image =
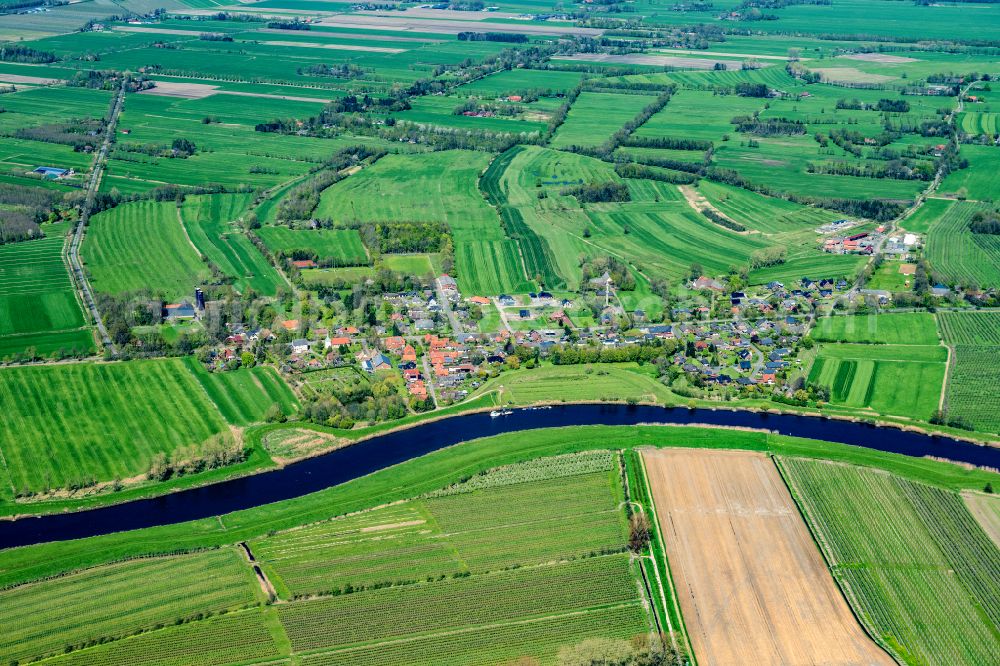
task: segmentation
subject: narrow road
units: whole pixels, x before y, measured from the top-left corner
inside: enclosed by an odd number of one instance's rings
[[[97,190],[101,181],[111,143],[113,139],[125,94],[125,82],[113,100],[105,127],[104,139],[100,148],[95,156],[87,186],[86,197],[80,211],[80,217],[74,231],[67,255],[71,270],[81,294],[106,348],[117,354],[117,350],[107,331],[96,305],[92,288],[83,270],[79,253],[86,227],[88,223]]]
[[[426,354],[425,353],[422,357],[423,372],[425,376],[425,385],[428,387],[430,395],[434,404],[435,410],[438,406],[435,384],[436,380]]]
[[[451,303],[440,283],[440,277],[435,280],[435,289],[438,301],[449,321],[454,336],[463,332],[463,329],[457,316],[451,308]]]
[[[504,308],[500,303],[498,298],[494,297],[492,300],[494,306],[497,310],[501,321],[504,327],[508,333],[513,334],[513,330],[507,318],[506,312]]]

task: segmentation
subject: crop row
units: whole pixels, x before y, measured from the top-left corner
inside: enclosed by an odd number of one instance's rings
[[[45,662],[54,666],[105,666],[129,664],[141,664],[145,666],[188,666],[193,663],[202,666],[221,666],[278,657],[279,651],[263,619],[259,608],[174,627],[170,627],[87,649],[66,654]]]
[[[980,311],[976,312],[942,312],[938,314],[938,320],[944,340],[950,344],[987,345],[1000,345],[1000,312],[992,311]]]
[[[988,664],[995,658],[996,626],[989,617],[996,613],[996,579],[1000,553],[979,528],[956,495],[866,468],[801,459],[781,460],[801,508],[856,611],[870,632],[907,664]]]
[[[636,600],[638,592],[627,556],[611,556],[585,559],[563,564],[520,569],[409,586],[388,588],[284,605],[279,608],[279,615],[294,648],[300,650],[347,645],[448,629],[498,623],[534,616],[564,612]]]
[[[615,455],[608,451],[594,451],[549,457],[538,460],[512,464],[488,470],[454,486],[430,494],[431,497],[462,493],[486,488],[559,478],[603,471],[611,471],[615,462]]]
[[[978,430],[988,432],[1000,433],[1000,412],[995,408],[996,397],[1000,392],[1000,375],[996,371],[996,361],[1000,352],[1000,346],[957,345],[954,350],[955,360],[949,381],[947,391],[948,414],[952,417],[961,417]]]
[[[4,661],[31,658],[62,651],[68,646],[76,646],[101,637],[120,637],[161,624],[168,624],[203,613],[214,612],[251,603],[255,598],[248,568],[231,548],[192,555],[139,560],[95,568],[76,574],[0,592],[0,658]]]
[[[304,666],[378,666],[389,663],[399,666],[405,666],[432,663],[444,666],[464,666],[471,663],[486,665],[520,663],[519,657],[528,657],[523,663],[534,663],[534,659],[553,661],[560,647],[579,643],[584,640],[598,637],[626,639],[648,631],[645,614],[638,604],[628,605],[524,623],[469,630],[436,637],[425,637],[389,644],[381,644],[331,653],[311,655],[303,659]]]

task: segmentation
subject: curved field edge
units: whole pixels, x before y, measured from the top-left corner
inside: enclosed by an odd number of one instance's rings
[[[236,512],[219,517],[71,541],[36,545],[0,551],[0,588],[65,572],[144,555],[185,552],[234,543],[277,530],[320,520],[403,499],[434,490],[493,467],[553,455],[596,449],[675,446],[742,449],[833,460],[886,470],[904,477],[951,490],[980,489],[987,483],[1000,484],[1000,474],[926,459],[917,459],[857,447],[751,431],[713,428],[649,426],[579,426],[512,433],[466,442],[303,497]]]

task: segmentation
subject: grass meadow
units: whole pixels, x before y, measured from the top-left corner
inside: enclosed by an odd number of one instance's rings
[[[102,481],[123,480],[145,474],[158,453],[170,457],[183,449],[196,456],[213,440],[232,446],[225,420],[181,359],[114,363],[90,363],[1,369],[0,374],[0,410],[6,415],[0,424],[0,449],[6,462],[7,482],[0,486],[1,495],[38,493]]]
[[[809,334],[817,341],[832,342],[907,345],[936,345],[939,340],[935,316],[929,313],[915,312],[841,316],[831,316],[818,319],[816,325]]]
[[[273,252],[281,251],[290,254],[296,251],[315,253],[320,260],[332,260],[339,265],[363,265],[369,263],[369,256],[356,229],[293,229],[282,226],[267,226],[253,231],[264,243],[267,248]]]
[[[655,99],[652,95],[633,95],[613,93],[582,92],[571,108],[564,123],[559,127],[551,142],[552,148],[567,148],[571,146],[599,146]]]
[[[249,287],[259,294],[272,297],[284,281],[274,268],[250,241],[239,227],[234,224],[246,211],[250,203],[251,194],[219,194],[187,197],[181,209],[181,217],[188,235],[199,251],[225,275],[234,279],[238,288],[244,290]]]
[[[829,344],[821,346],[807,380],[828,387],[831,392],[831,404],[870,410],[874,413],[928,420],[938,408],[946,370],[947,350],[940,346]]]
[[[241,426],[263,421],[271,405],[278,405],[286,416],[292,415],[299,404],[296,397],[272,367],[260,366],[224,372],[208,372],[201,363],[192,357],[186,357],[184,361],[215,405],[230,424]]]
[[[142,201],[125,204],[93,216],[81,249],[81,254],[95,291],[116,294],[146,289],[162,294],[169,301],[192,295],[194,288],[209,278],[210,272],[185,233],[175,202]]]
[[[42,356],[62,350],[84,352],[93,350],[94,344],[90,331],[83,328],[87,322],[76,295],[74,286],[63,258],[64,235],[69,225],[60,224],[46,227],[47,237],[0,246],[0,358],[16,355],[31,347]]]
[[[324,190],[316,215],[331,218],[336,222],[374,222],[409,221],[447,223],[454,237],[456,269],[461,290],[469,294],[494,295],[506,292],[531,291],[521,264],[517,243],[506,236],[496,213],[483,198],[477,185],[480,174],[490,162],[491,156],[486,152],[445,151],[436,153],[386,156],[373,165]]]

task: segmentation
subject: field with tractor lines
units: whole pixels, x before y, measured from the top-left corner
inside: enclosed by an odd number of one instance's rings
[[[795,496],[836,577],[860,619],[885,648],[905,664],[989,664],[995,659],[1000,608],[1000,551],[972,518],[958,494],[866,468],[807,459],[781,458],[781,463]]]
[[[248,286],[263,296],[273,296],[278,286],[284,282],[278,273],[240,229],[234,226],[240,216],[246,212],[251,201],[250,195],[219,194],[187,197],[181,209],[181,216],[188,234],[199,251],[225,275],[234,279],[239,288],[244,289]]]
[[[81,249],[81,255],[95,291],[116,294],[147,289],[161,294],[168,300],[191,298],[194,288],[208,279],[210,271],[186,236],[174,202],[143,201],[125,204],[93,216]]]
[[[680,449],[648,449],[642,451],[662,537],[694,653],[705,663],[801,664],[816,663],[892,665],[892,660],[865,635],[834,583],[773,462],[761,453]]]
[[[99,567],[46,581],[0,591],[0,653],[6,661],[27,661],[95,644],[99,641],[122,638],[143,631],[257,603],[258,589],[251,570],[233,547],[190,555],[142,559]]]
[[[14,493],[24,495],[71,487],[82,488],[100,481],[122,480],[145,474],[159,453],[169,457],[182,449],[195,456],[209,443],[232,446],[223,417],[181,359],[168,359],[122,363],[87,363],[55,366],[0,369],[0,409],[5,415],[0,424],[0,443]]]

